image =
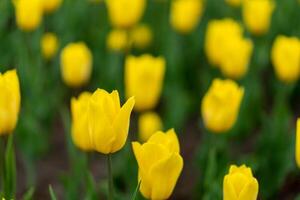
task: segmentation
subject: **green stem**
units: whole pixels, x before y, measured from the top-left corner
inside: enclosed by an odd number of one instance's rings
[[[108,172],[108,180],[109,178],[108,187],[109,191],[108,196],[108,200],[113,200],[113,180],[112,171],[112,167],[111,154],[108,154],[107,156]]]
[[[136,187],[133,195],[131,199],[131,200],[135,200],[139,189],[140,187],[141,181],[139,181],[137,187]]]

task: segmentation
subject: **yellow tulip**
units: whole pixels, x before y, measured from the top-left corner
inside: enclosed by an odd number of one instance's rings
[[[97,89],[93,94],[90,99],[88,112],[89,130],[90,137],[93,149],[100,153],[107,154],[113,153],[120,150],[124,145],[126,141],[128,134],[130,119],[130,115],[135,103],[134,97],[131,97],[121,108],[120,103],[119,95],[117,91],[113,91],[111,94],[101,89]]]
[[[121,29],[114,29],[116,30],[112,30],[108,35],[106,42],[107,48],[113,51],[124,51],[129,46],[129,42],[128,35],[126,31]]]
[[[275,40],[275,41],[272,48],[271,55],[272,62],[277,76],[281,81],[288,83],[296,82],[299,78],[300,74],[300,41],[299,39],[294,37],[278,36]]]
[[[42,0],[43,2],[43,9],[45,13],[51,13],[58,9],[60,6],[62,2],[62,0]]]
[[[91,93],[87,92],[83,92],[79,97],[78,99],[74,98],[71,99],[71,106],[72,122],[71,127],[72,139],[75,145],[82,150],[87,151],[92,150],[92,147],[89,134],[88,121],[88,111],[89,101],[92,95]]]
[[[228,4],[233,7],[239,7],[241,5],[242,1],[243,0],[225,0],[227,4]]]
[[[140,191],[145,198],[159,200],[168,199],[172,193],[181,172],[183,167],[183,160],[180,155],[180,151],[178,139],[173,129],[172,129],[164,133],[159,131],[152,135],[150,139],[145,143],[141,145],[140,143],[136,142],[132,143],[133,150],[138,164],[139,170],[139,181],[141,181],[140,187]]]
[[[146,0],[106,0],[106,3],[110,20],[113,26],[117,28],[128,28],[132,27],[137,23],[138,23],[141,18],[143,15],[146,5]]]
[[[133,29],[130,34],[130,36],[133,46],[139,49],[144,49],[150,45],[152,41],[152,32],[149,26],[142,24],[143,25],[139,25],[134,28]]]
[[[81,42],[77,42],[79,43],[71,43],[69,44],[62,50],[61,55],[61,69],[62,77],[64,81],[68,86],[73,87],[79,87],[85,84],[89,81],[91,75],[92,69],[92,54],[91,52],[85,44]]]
[[[150,55],[143,55],[140,57],[129,56],[126,60],[125,65],[125,81],[126,97],[135,96],[136,103],[135,110],[140,111],[154,108],[159,100],[163,84],[163,80],[165,71],[165,60],[161,57],[155,58]]]
[[[36,29],[41,23],[42,22],[43,12],[42,5],[40,0],[15,0],[14,3],[15,7],[16,21],[17,25],[21,30],[26,31],[32,31]]]
[[[11,134],[14,130],[16,126],[18,118],[18,116],[20,108],[21,97],[20,96],[20,89],[18,76],[16,70],[11,70],[9,71],[8,71],[3,74],[0,73],[0,125],[0,135]]]
[[[244,165],[238,167],[234,165],[231,165],[229,172],[224,178],[223,185],[223,199],[226,200],[256,200],[257,198],[259,187],[258,182],[255,177],[253,177],[252,173],[251,168],[247,167]]]
[[[300,117],[297,121],[296,136],[296,150],[295,154],[297,166],[300,168]]]
[[[157,113],[153,112],[147,112],[145,113],[144,113],[140,116],[138,121],[139,137],[140,141],[145,142],[157,131],[162,129],[162,122],[160,117]]]
[[[216,133],[220,133],[228,131],[233,127],[237,119],[239,112],[241,102],[243,98],[244,93],[244,89],[238,86],[234,81],[230,80],[226,80],[214,79],[212,84],[208,91],[203,98],[201,107],[202,115],[205,127],[211,131]]]
[[[267,33],[269,29],[271,22],[272,14],[274,10],[275,6],[275,4],[273,0],[244,0],[243,3],[242,9],[243,17],[244,22],[248,30],[252,33],[256,35],[261,35]]]
[[[40,46],[41,44],[42,53],[44,58],[49,60],[50,59],[54,57],[57,51],[58,45],[58,41],[57,36],[53,33],[45,33],[42,38]]]
[[[195,29],[199,22],[203,12],[203,4],[202,0],[173,0],[171,5],[171,9],[170,22],[173,28],[180,33],[186,34],[191,32]]]

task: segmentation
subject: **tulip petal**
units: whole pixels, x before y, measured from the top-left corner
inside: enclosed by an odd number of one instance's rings
[[[223,186],[223,200],[238,200],[238,198],[234,188],[229,179],[230,177],[231,176],[227,175],[224,177]]]
[[[258,192],[258,188],[259,188],[257,180],[255,178],[251,178],[251,180],[244,188],[241,192],[239,198],[239,200],[256,200],[257,198]]]
[[[169,129],[166,134],[160,131],[159,131],[152,135],[148,141],[150,143],[161,144],[167,147],[171,151],[169,152],[174,152],[179,153],[180,150],[179,143],[177,136],[174,130],[175,129]]]
[[[297,125],[296,136],[296,143],[295,154],[297,166],[300,168],[300,117],[297,121]]]

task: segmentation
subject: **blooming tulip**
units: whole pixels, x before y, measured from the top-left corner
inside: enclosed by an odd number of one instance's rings
[[[148,141],[142,145],[136,141],[132,143],[133,150],[138,164],[139,170],[140,191],[145,198],[159,200],[168,199],[172,193],[183,167],[183,160],[179,153],[179,143],[176,134],[172,128],[166,133],[159,131],[152,135]]]
[[[50,59],[56,54],[58,46],[58,41],[57,36],[53,33],[45,33],[42,38],[41,41],[41,45],[42,53],[44,58],[49,60]]]
[[[49,13],[53,12],[58,9],[62,2],[62,0],[42,0],[43,2],[43,8],[45,13]]]
[[[151,136],[153,134],[157,131],[162,129],[162,122],[160,116],[154,112],[146,112],[148,113],[143,113],[139,118],[138,122],[139,134],[139,138],[142,142],[146,142]]]
[[[128,47],[129,41],[127,33],[125,30],[117,29],[113,30],[112,30],[108,35],[106,42],[107,48],[113,51],[123,51]]]
[[[147,47],[151,44],[152,38],[152,32],[149,26],[142,24],[143,25],[139,25],[134,28],[133,29],[130,34],[130,38],[133,46],[139,49],[143,49]]]
[[[296,158],[296,162],[298,167],[300,168],[300,117],[297,121],[296,136],[296,153],[295,151]]]

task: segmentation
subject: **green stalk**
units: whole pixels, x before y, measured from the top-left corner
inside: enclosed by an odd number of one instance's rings
[[[108,154],[107,156],[108,172],[108,193],[109,191],[108,196],[108,200],[113,200],[113,183],[112,168],[111,154]]]
[[[142,181],[139,181],[137,187],[136,187],[132,197],[131,200],[135,200],[140,186],[141,182]]]

